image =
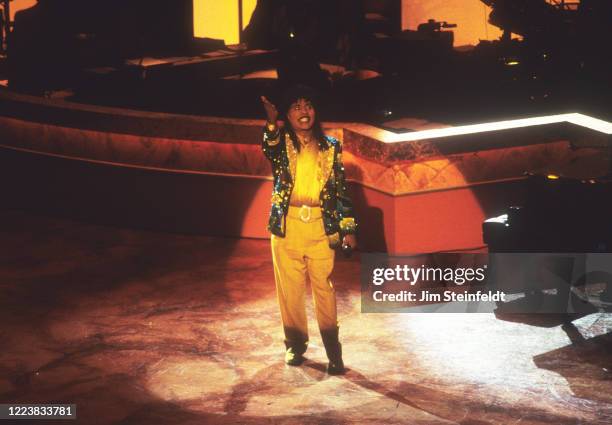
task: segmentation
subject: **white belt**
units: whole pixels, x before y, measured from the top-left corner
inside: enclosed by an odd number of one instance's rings
[[[322,212],[320,207],[313,207],[305,205],[300,206],[302,207],[289,206],[288,217],[300,219],[303,223],[308,223],[322,218]]]

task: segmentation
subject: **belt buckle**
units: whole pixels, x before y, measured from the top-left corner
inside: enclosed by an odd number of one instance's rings
[[[304,223],[308,223],[310,221],[311,217],[311,207],[307,205],[302,205],[299,213],[299,217]]]

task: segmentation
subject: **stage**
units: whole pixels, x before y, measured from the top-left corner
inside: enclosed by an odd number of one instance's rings
[[[40,422],[27,417],[15,419],[15,405],[39,417],[51,404],[75,406],[77,425],[612,425],[612,373],[611,252],[612,118],[610,107],[612,57],[597,47],[608,38],[612,11],[604,0],[578,2],[468,0],[458,1],[172,1],[60,2],[0,1],[0,352],[0,420],[0,425]],[[332,276],[346,374],[342,373],[335,331],[336,309],[327,295],[317,313],[329,332],[322,344],[309,287],[306,302],[310,335],[304,363],[296,367],[286,350],[274,275],[293,276],[293,237],[285,241],[273,266],[268,225],[271,205],[280,199],[316,206],[318,190],[326,211],[345,225],[349,209],[330,193],[345,182],[357,226],[352,256],[337,250]],[[282,125],[283,116],[313,150],[313,156],[287,154],[287,183],[274,198],[272,169],[261,148],[265,120]],[[314,153],[321,121],[324,133],[337,139],[334,158]],[[313,277],[331,264],[324,245],[305,260]],[[316,222],[292,233],[309,252],[312,233],[325,238]],[[314,87],[318,95],[283,99],[295,83]],[[311,184],[308,175],[325,178],[331,159],[338,165],[323,191]],[[293,278],[278,283],[293,312]],[[298,201],[302,184],[315,193]],[[298,328],[285,317],[287,334]],[[66,424],[47,416],[41,423]]]
[[[50,218],[3,209],[0,213],[2,265],[0,269],[0,315],[3,349],[0,353],[0,398],[15,403],[77,403],[77,423],[88,424],[369,424],[609,424],[612,419],[611,340],[612,319],[609,314],[593,314],[563,325],[563,317],[542,315],[501,317],[489,314],[360,314],[359,258],[339,259],[333,277],[337,288],[341,334],[348,373],[338,378],[325,375],[326,359],[308,299],[311,340],[305,365],[296,368],[284,365],[282,335],[274,290],[272,264],[267,240],[219,238],[121,229]]]

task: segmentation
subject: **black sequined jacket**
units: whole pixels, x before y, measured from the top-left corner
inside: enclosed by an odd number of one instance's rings
[[[355,233],[356,227],[352,204],[347,193],[344,169],[341,156],[342,152],[341,143],[333,137],[326,136],[319,143],[319,166],[318,177],[321,183],[320,203],[325,232],[330,238],[330,245],[337,245],[344,235]],[[282,129],[277,129],[273,134],[264,128],[262,147],[265,156],[271,161],[273,174],[273,186],[272,203],[268,226],[268,230],[273,234],[281,237],[285,237],[285,221],[295,177],[298,152],[287,133]]]

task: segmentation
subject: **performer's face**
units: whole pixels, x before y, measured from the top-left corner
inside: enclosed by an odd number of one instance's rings
[[[287,113],[288,120],[294,130],[299,131],[297,130],[307,131],[312,128],[316,117],[316,112],[311,102],[305,99],[299,99],[291,105]]]

